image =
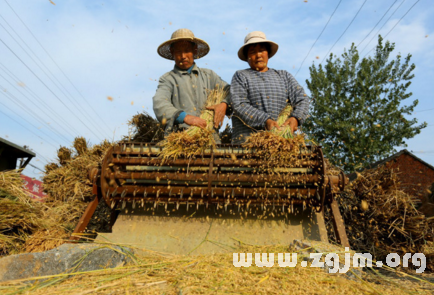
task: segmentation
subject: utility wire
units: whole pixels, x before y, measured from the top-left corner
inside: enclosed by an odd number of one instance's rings
[[[52,61],[62,73],[64,76],[70,83],[73,87],[80,95],[85,102],[93,111],[98,117],[104,125],[104,126],[108,126],[108,125],[99,115],[95,110],[83,96],[81,93],[73,83],[67,76],[60,67],[55,61],[49,53],[39,41],[36,37],[19,16],[8,2],[7,0],[5,0],[5,1],[10,8],[25,27],[41,47],[46,53]],[[111,132],[110,130],[109,135]]]
[[[389,7],[387,10],[376,24],[371,30],[357,46],[358,48],[365,40],[373,31],[383,19],[387,14],[390,10],[395,4],[398,0],[395,0]]]
[[[35,60],[27,51],[13,36],[1,23],[0,25],[17,44],[27,55],[39,68],[47,77],[59,90],[69,101],[79,111],[85,112],[86,117],[90,122],[94,126],[100,128],[100,124],[94,121],[92,117],[87,113],[86,108],[79,108],[77,105],[78,102],[74,101],[71,94],[44,63],[41,60],[27,44],[19,35],[10,25],[4,17],[0,13],[0,16],[4,21],[10,28],[18,37],[41,64],[51,75],[57,82],[57,84],[47,73]],[[100,133],[103,130],[99,130]]]
[[[367,1],[368,0],[365,0],[359,9],[354,17],[341,35],[336,41],[330,49],[327,54],[326,54],[321,62],[322,63],[337,43],[342,37],[346,32],[356,18],[363,7]]]
[[[388,22],[393,16],[396,12],[402,5],[406,0],[403,0],[399,5],[393,12],[376,33],[377,34],[374,34],[370,40],[360,52],[361,53],[366,49],[375,37],[377,37],[379,33],[382,29]],[[368,53],[373,50],[372,48]],[[366,53],[365,57],[367,55]]]
[[[55,111],[42,99],[35,93],[26,85],[23,89],[37,101],[46,108],[60,121],[68,128],[73,132],[77,134],[78,134],[78,131],[77,131],[67,122],[60,116],[59,116],[57,111]],[[0,69],[2,69],[5,73],[7,75],[18,84],[19,82],[23,80],[20,79],[15,75],[0,62]],[[74,135],[73,135],[67,131],[67,133],[74,137]],[[5,80],[7,80],[6,77]],[[9,81],[8,82],[11,84]]]
[[[46,123],[44,119],[37,114],[31,109],[30,109],[22,102],[18,99],[1,85],[0,84],[0,89],[3,90],[2,93],[5,96],[20,108],[26,112],[31,116],[36,119],[39,123],[43,125],[47,125],[50,130],[54,133],[60,137],[58,138],[63,138],[66,142],[70,142],[69,141],[64,135],[60,133],[51,126],[50,124]]]
[[[309,51],[306,55],[301,64],[295,75],[295,77],[296,77],[301,68],[305,61],[308,56],[315,45],[316,43],[319,39],[327,27],[330,21],[334,15],[340,4],[341,4],[342,0],[340,0],[327,22],[323,29],[311,47]]]
[[[417,111],[417,110],[413,112],[417,113],[420,112],[424,112],[434,110],[434,108],[430,108],[432,109],[428,109]]]
[[[40,79],[38,75],[36,75],[20,57],[0,38],[0,42],[2,42],[6,47],[33,75],[56,97],[57,101],[58,100],[69,110],[68,106],[55,94],[47,84]],[[84,126],[100,140],[102,139],[98,136],[98,135],[94,133],[95,132],[81,120],[74,112],[70,111],[72,115],[74,115]]]
[[[48,117],[53,122],[55,122],[55,120],[41,108],[32,100],[30,99],[24,94],[1,74],[0,73],[0,77],[1,77],[4,79],[16,90],[31,103]],[[14,99],[20,103],[22,108],[24,109],[28,109],[28,105],[27,105],[23,103],[16,97],[11,94],[9,93],[11,92],[3,91],[9,94]],[[71,136],[73,137],[73,135],[66,129],[65,129],[61,126],[60,126],[63,130]],[[70,141],[62,134],[56,131],[56,133],[57,133],[61,136],[68,142]],[[40,119],[44,122],[42,123],[46,123],[44,119]],[[30,111],[34,114],[35,114],[31,109]]]
[[[28,165],[36,169],[37,169],[42,172],[46,172],[40,168],[29,163]],[[48,162],[47,163],[48,165]]]
[[[9,118],[14,121],[18,124],[20,125],[39,138],[53,147],[57,149],[57,147],[48,141],[36,134],[28,128],[12,117],[0,110],[1,114],[2,113]],[[42,132],[44,131],[40,130],[35,126],[31,123],[25,119],[21,117],[15,112],[11,109],[2,103],[0,101],[0,104],[7,108],[14,113],[23,120],[25,121],[35,128]]]
[[[407,11],[398,21],[392,28],[384,37],[385,39],[388,36],[399,23],[411,10],[420,0],[417,0]]]

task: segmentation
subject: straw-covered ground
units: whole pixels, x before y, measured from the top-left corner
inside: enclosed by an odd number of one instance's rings
[[[142,252],[138,255],[131,254],[132,263],[111,269],[44,277],[42,281],[29,282],[30,279],[0,283],[0,291],[4,294],[101,294],[431,294],[434,289],[434,280],[432,275],[411,275],[386,269],[382,271],[370,270],[363,272],[349,272],[345,274],[334,274],[326,273],[323,268],[310,267],[310,263],[305,267],[300,266],[304,256],[300,252],[297,257],[298,261],[296,267],[279,267],[277,261],[278,253],[295,253],[294,249],[284,246],[256,247],[251,246],[240,249],[240,253],[275,253],[275,265],[271,267],[256,267],[254,257],[252,267],[233,267],[233,253],[193,256],[183,256],[165,255],[155,252]],[[339,255],[343,257],[343,251]]]

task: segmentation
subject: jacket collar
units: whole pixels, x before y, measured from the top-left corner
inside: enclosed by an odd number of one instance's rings
[[[188,71],[186,70],[181,69],[175,65],[173,71],[181,76],[184,75],[188,74]],[[198,73],[198,68],[196,64],[197,63],[194,63],[193,68],[191,72],[194,73]]]

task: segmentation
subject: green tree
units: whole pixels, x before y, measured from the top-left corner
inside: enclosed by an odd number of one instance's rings
[[[424,122],[418,126],[416,118],[408,119],[418,102],[417,98],[408,106],[403,105],[403,101],[411,97],[412,93],[407,91],[413,77],[414,64],[410,64],[410,53],[402,62],[401,55],[397,55],[395,59],[389,62],[389,57],[396,46],[388,41],[384,45],[380,35],[374,56],[361,59],[354,42],[349,50],[344,52],[341,59],[331,54],[324,67],[320,64],[317,68],[314,64],[310,67],[311,80],[305,80],[312,95],[312,100],[310,116],[306,121],[304,129],[309,136],[323,146],[324,154],[332,163],[349,171],[368,165],[391,154],[396,146],[406,146],[405,139],[412,138],[428,125]]]

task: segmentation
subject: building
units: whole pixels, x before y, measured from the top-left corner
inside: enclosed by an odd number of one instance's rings
[[[398,176],[400,183],[400,188],[408,194],[419,197],[422,202],[429,193],[431,186],[434,182],[434,167],[417,157],[406,149],[405,149],[387,158],[377,162],[369,166],[370,169],[385,164],[398,171]],[[350,180],[354,179],[356,175],[349,175]]]
[[[23,147],[17,145],[5,139],[0,137],[0,171],[18,169],[25,168],[32,158],[36,156],[35,153]],[[18,159],[21,161],[18,163]]]

